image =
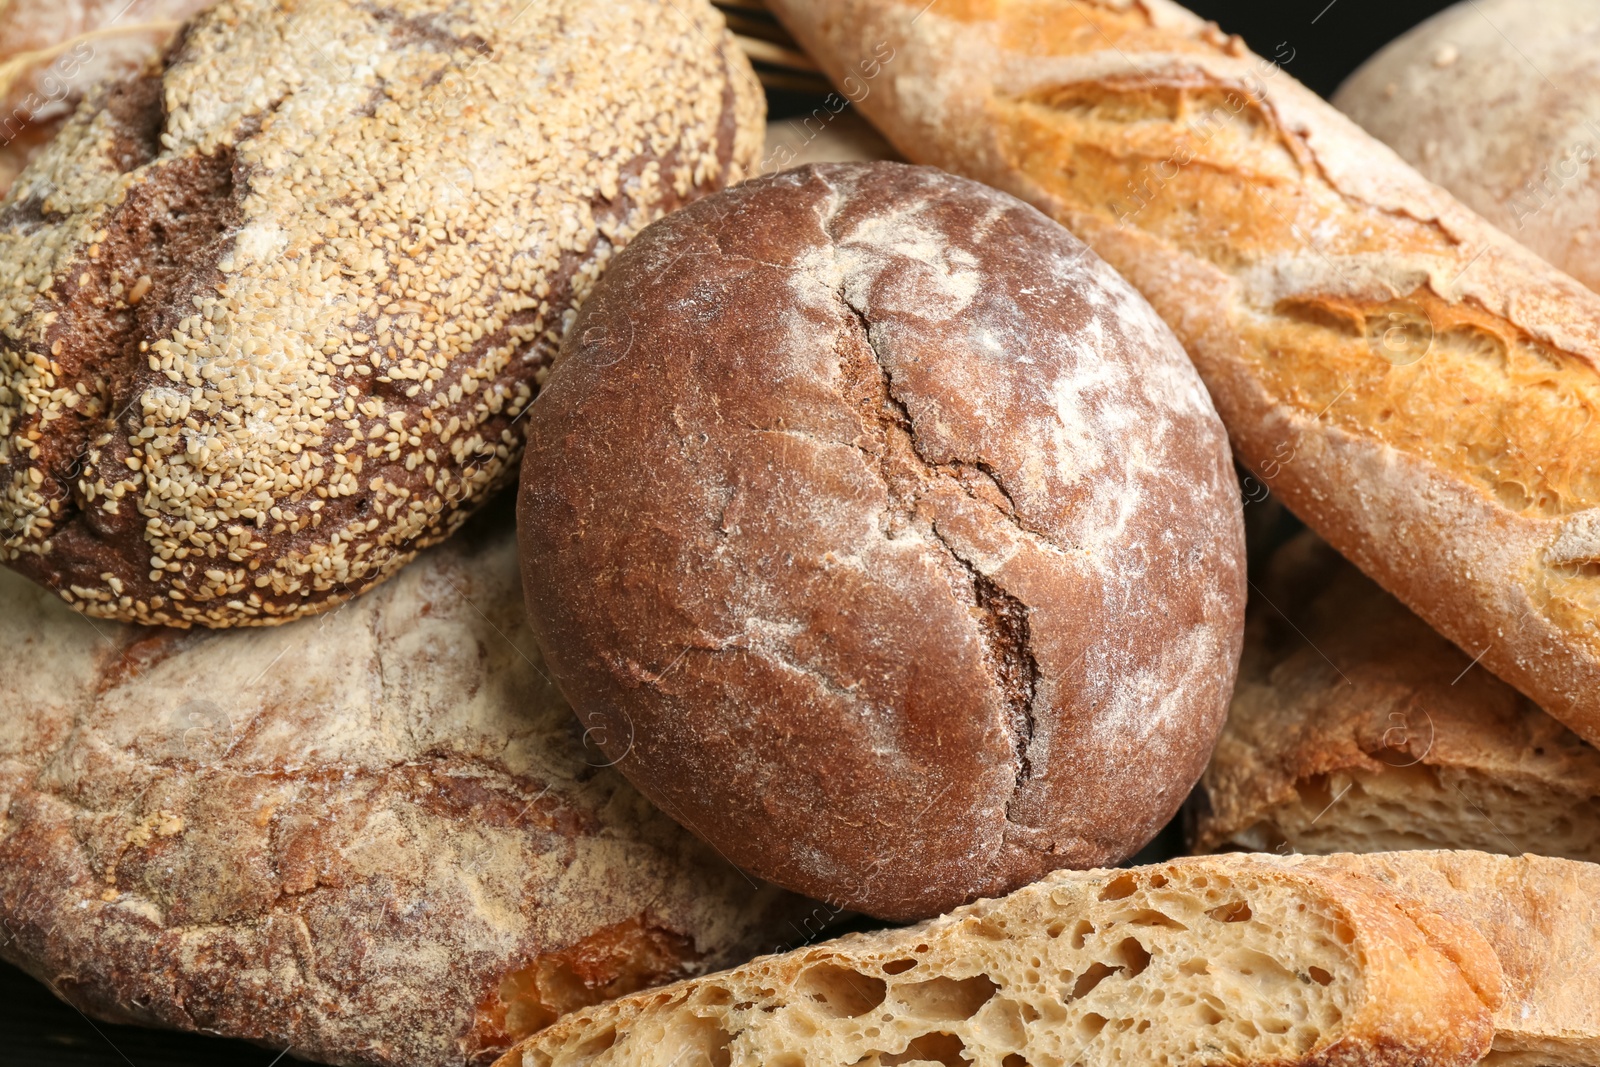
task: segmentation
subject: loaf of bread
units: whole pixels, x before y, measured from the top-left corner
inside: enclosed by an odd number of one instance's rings
[[[135,73],[171,39],[183,20],[210,5],[214,0],[8,0],[0,6],[0,198],[6,193],[17,174],[40,148],[51,140],[81,100],[103,82]]]
[[[715,194],[655,224],[617,258],[582,311],[531,419],[518,520],[531,623],[557,681],[579,714],[603,721],[617,765],[644,793],[738,864],[786,887],[886,919],[923,919],[974,898],[1004,893],[1059,867],[1100,867],[1130,857],[1169,821],[1203,770],[1225,713],[1242,636],[1245,577],[1240,495],[1223,428],[1175,338],[1140,296],[1063,228],[1013,197],[931,168],[878,163],[802,167]]]
[[[1309,532],[1286,545],[1256,581],[1262,595],[1251,605],[1244,657],[1228,720],[1194,804],[1195,847],[1204,850],[1234,847],[1315,853],[1427,848],[1558,856],[1600,862],[1600,753],[1446,641]]]
[[[1469,1065],[1488,1054],[1504,1004],[1524,1005],[1506,980],[1493,945],[1476,926],[1473,905],[1522,904],[1510,890],[1492,900],[1470,893],[1447,912],[1365,873],[1364,862],[1300,861],[1236,854],[1119,871],[1056,874],[1000,900],[986,900],[918,926],[846,938],[572,1014],[507,1055],[499,1067],[665,1067],[699,1064],[752,1067],[792,1064],[945,1067],[1071,1064],[1086,1067],[1150,1063],[1266,1065]],[[1575,877],[1563,868],[1564,882],[1539,883],[1540,890],[1591,889],[1597,878],[1591,869]],[[1540,1021],[1542,1027],[1592,1017],[1593,1008],[1571,1005]],[[1594,951],[1593,930],[1551,929]],[[1588,918],[1592,903],[1550,914],[1553,920]],[[1563,1055],[1574,1045],[1557,1034],[1549,1047]],[[1599,992],[1590,974],[1577,980],[1583,994]],[[1427,859],[1396,858],[1399,873]],[[1554,1056],[1529,1063],[1574,1063]]]
[[[1334,104],[1429,177],[1519,241],[1592,288],[1600,291],[1600,183],[1591,164],[1600,154],[1600,19],[1591,0],[1471,0],[1443,11],[1387,46],[1352,75],[1334,98]]]
[[[0,213],[0,559],[91,615],[141,623],[222,626],[275,623],[331,607],[391,575],[422,547],[442,539],[518,469],[524,412],[569,318],[615,249],[660,214],[743,175],[760,153],[763,105],[750,68],[705,0],[527,3],[523,0],[225,1],[193,21],[159,65],[86,103],[16,181]]]
[[[150,630],[87,620],[21,577],[0,571],[0,926],[0,953],[93,1017],[248,1038],[322,1062],[400,1067],[488,1063],[512,1043],[573,1008],[738,961],[816,931],[833,913],[755,884],[646,803],[616,772],[549,682],[523,618],[510,509],[497,507],[385,587],[322,618],[281,629],[220,633]]]
[[[1600,298],[1533,256],[1446,195],[1282,71],[1167,0],[1032,0],[1004,5],[967,0],[770,0],[787,26],[837,80],[874,49],[893,49],[887,76],[858,105],[908,159],[952,169],[1013,192],[1065,223],[1141,289],[1184,341],[1209,387],[1241,457],[1299,516],[1452,641],[1591,741],[1600,740],[1600,452]]]

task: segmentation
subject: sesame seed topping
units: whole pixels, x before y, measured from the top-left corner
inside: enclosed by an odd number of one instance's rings
[[[615,249],[668,210],[744,176],[760,149],[762,99],[749,67],[710,4],[680,0],[455,0],[307,1],[227,0],[194,22],[161,67],[95,94],[21,175],[0,207],[0,560],[50,586],[87,614],[149,624],[226,626],[276,623],[329,608],[392,574],[422,548],[449,535],[481,501],[516,477],[522,440],[519,426],[568,323]]]

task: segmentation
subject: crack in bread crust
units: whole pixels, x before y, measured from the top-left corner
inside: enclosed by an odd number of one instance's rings
[[[525,481],[520,507],[529,610],[553,669],[584,719],[617,741],[606,752],[648,794],[739,863],[782,884],[887,918],[921,916],[1065,866],[1121,861],[1171,818],[1219,727],[1243,601],[1237,488],[1219,423],[1173,337],[1123,282],[1055,224],[1010,198],[928,169],[885,165],[805,168],[745,184],[661,221],[613,265],[579,320],[542,400],[528,462],[550,476]],[[1149,789],[1139,766],[1163,767]]]
[[[938,502],[927,500],[927,515],[921,515],[929,480],[953,483],[973,499],[982,499],[959,474],[965,470],[982,470],[986,463],[931,464],[918,443],[915,420],[906,403],[895,395],[892,373],[872,341],[872,326],[865,311],[851,303],[842,289],[838,297],[856,326],[862,346],[870,352],[881,382],[879,430],[886,442],[877,465],[894,515],[886,525],[885,534],[891,538],[912,527],[922,534],[925,543],[939,544],[961,573],[952,576],[952,592],[978,612],[976,626],[1014,752],[1015,776],[1012,800],[1033,775],[1028,752],[1035,731],[1034,704],[1040,671],[1030,644],[1029,607],[986,574],[939,531]],[[926,473],[922,484],[907,488],[888,470],[896,451],[914,459]],[[1017,524],[1009,497],[1002,502],[986,501]],[[902,445],[898,451],[886,443],[891,435]],[[999,480],[988,476],[998,490]]]

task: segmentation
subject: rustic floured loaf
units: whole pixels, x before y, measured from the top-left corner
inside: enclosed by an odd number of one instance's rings
[[[1142,298],[1066,230],[1016,198],[934,169],[885,162],[804,166],[718,193],[655,224],[619,255],[580,314],[531,419],[518,519],[531,623],[555,678],[579,714],[604,722],[618,766],[643,792],[741,866],[795,890],[890,920],[925,918],[980,896],[999,895],[1055,869],[1120,863],[1150,840],[1176,811],[1203,770],[1224,716],[1241,643],[1245,581],[1240,495],[1223,428],[1175,338]]]
[[[1065,223],[1141,289],[1186,343],[1246,464],[1313,528],[1452,640],[1592,742],[1600,737],[1600,445],[1600,297],[1534,257],[1435,187],[1284,72],[1167,0],[770,0],[787,26],[837,80],[877,46],[894,49],[890,71],[858,105],[910,160],[943,166],[1011,191]]]
[[[245,1037],[330,1063],[417,1067],[488,1062],[511,1043],[572,1008],[722,965],[797,938],[798,900],[753,883],[649,805],[613,770],[549,682],[523,620],[510,509],[497,507],[382,589],[326,616],[271,631],[153,631],[86,619],[16,575],[0,574],[0,908],[0,953],[94,1017]]]
[[[1600,289],[1600,182],[1592,166],[1600,152],[1600,23],[1592,0],[1470,0],[1443,11],[1384,48],[1346,81],[1332,102],[1413,165],[1518,240],[1594,289]]]
[[[1057,873],[1004,899],[983,901],[918,926],[846,938],[572,1014],[507,1055],[500,1067],[663,1067],[716,1064],[726,1067],[889,1067],[1093,1067],[1140,1063],[1187,1065],[1465,1065],[1477,1063],[1491,1046],[1491,1013],[1504,999],[1500,967],[1491,945],[1468,923],[1448,915],[1411,917],[1416,904],[1355,870],[1238,854],[1118,871]]]
[[[6,0],[0,4],[0,198],[24,166],[58,131],[83,98],[105,81],[135,73],[170,40],[184,19],[212,4],[213,0]]]
[[[1251,605],[1244,657],[1228,720],[1194,805],[1197,849],[1232,847],[1323,853],[1426,848],[1551,855],[1600,862],[1600,753],[1446,641],[1308,532],[1282,548],[1257,583],[1261,593]]]
[[[192,21],[159,65],[87,102],[17,180],[0,213],[0,558],[91,615],[150,624],[269,624],[330,607],[392,574],[420,548],[443,538],[518,468],[524,411],[570,315],[616,248],[663,212],[743,175],[761,151],[761,96],[748,65],[705,0],[527,3],[523,0],[226,1]]]

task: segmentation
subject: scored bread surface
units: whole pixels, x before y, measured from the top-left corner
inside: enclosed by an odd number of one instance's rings
[[[570,316],[615,249],[663,212],[742,176],[761,151],[761,95],[748,65],[704,0],[528,3],[517,0],[395,0],[391,2],[226,0],[191,23],[158,65],[87,102],[16,181],[0,213],[0,557],[90,615],[163,625],[265,625],[330,607],[383,579],[457,526],[477,503],[516,474],[524,412]]]
[[[794,935],[790,922],[812,906],[751,881],[647,803],[607,762],[551,684],[525,625],[510,509],[492,507],[447,544],[431,550],[392,582],[334,612],[278,629],[222,632],[151,629],[87,620],[21,577],[0,571],[0,711],[0,954],[94,1018],[242,1037],[321,1062],[389,1067],[488,1063],[513,1043],[573,1008],[738,961]]]
[[[1263,595],[1251,608],[1243,664],[1226,726],[1204,778],[1195,811],[1196,849],[1239,847],[1317,853],[1426,848],[1559,856],[1595,862],[1600,859],[1600,753],[1505,683],[1489,674],[1308,532],[1287,543],[1255,579]]]
[[[944,166],[1016,193],[1065,223],[1138,286],[1186,342],[1244,461],[1310,525],[1457,644],[1590,740],[1600,739],[1600,440],[1600,297],[1534,257],[1429,183],[1283,71],[1167,0],[1030,0],[1012,3],[953,0],[930,7],[907,0],[773,0],[772,8],[837,81],[879,41],[896,50],[892,79],[881,79],[859,105],[909,160]]]
[[[1403,912],[1394,894],[1358,871],[1317,870],[1270,858],[1235,856],[1187,860],[1128,871],[1060,872],[1000,900],[986,900],[907,929],[858,935],[575,1013],[508,1053],[499,1067],[659,1067],[718,1064],[724,1067],[890,1067],[1054,1067],[1140,1063],[1421,1065],[1474,1064],[1490,1048],[1490,1010],[1501,1002],[1500,971],[1490,945],[1468,925],[1443,918],[1425,931]]]

